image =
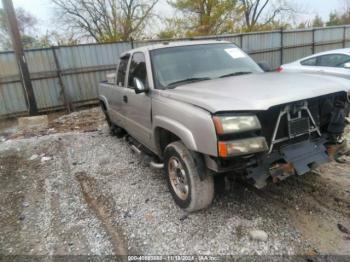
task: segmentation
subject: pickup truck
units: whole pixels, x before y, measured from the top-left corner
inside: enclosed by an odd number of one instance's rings
[[[302,74],[289,74],[267,73],[245,53],[234,44],[223,41],[185,41],[152,45],[131,50],[122,54],[115,76],[99,85],[99,98],[102,108],[112,132],[118,136],[127,136],[134,150],[147,153],[155,160],[150,163],[155,167],[164,168],[169,189],[176,203],[182,208],[189,212],[207,208],[214,198],[214,176],[239,176],[254,184],[258,189],[264,187],[269,181],[276,182],[283,180],[290,176],[306,174],[312,169],[342,154],[344,142],[343,136],[346,120],[349,97],[347,92],[349,83],[329,76],[321,76]]]

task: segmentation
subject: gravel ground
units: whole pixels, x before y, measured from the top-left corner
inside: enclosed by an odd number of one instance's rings
[[[100,255],[123,254],[180,255],[186,254],[237,255],[304,255],[335,254],[350,255],[350,235],[340,231],[338,226],[350,229],[350,164],[328,164],[316,172],[300,177],[293,177],[280,184],[273,184],[262,190],[257,190],[241,182],[232,182],[226,192],[216,196],[213,205],[207,210],[189,215],[176,206],[171,197],[162,172],[150,168],[142,158],[134,155],[125,141],[112,137],[104,123],[94,121],[96,127],[69,132],[70,127],[62,133],[48,134],[0,142],[0,254],[43,255]],[[251,230],[264,230],[268,235],[268,241],[256,241],[249,238]]]

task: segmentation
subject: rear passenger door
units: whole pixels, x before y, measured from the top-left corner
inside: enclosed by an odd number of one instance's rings
[[[110,105],[112,110],[111,111],[110,118],[111,116],[113,122],[117,124],[119,126],[125,128],[126,123],[125,118],[123,114],[122,108],[123,104],[123,96],[126,82],[127,78],[126,76],[128,63],[129,63],[130,56],[129,54],[120,58],[120,60],[117,71],[117,76],[115,88],[114,87],[113,94],[109,97]]]
[[[149,93],[143,93],[137,94],[135,93],[133,79],[135,77],[142,81],[145,86],[149,86],[146,62],[145,55],[143,52],[137,52],[132,55],[129,65],[127,84],[126,88],[124,88],[123,103],[123,112],[125,113],[127,120],[127,130],[129,134],[130,134],[140,142],[145,145],[151,148],[152,144],[151,143],[152,126],[151,119],[151,98]]]

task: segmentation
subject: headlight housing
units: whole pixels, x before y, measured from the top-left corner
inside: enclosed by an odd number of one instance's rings
[[[219,135],[230,134],[239,133],[249,131],[258,130],[262,128],[258,119],[255,115],[239,115],[237,116],[214,116],[213,119],[217,134]]]
[[[218,153],[220,157],[224,157],[224,158],[228,157],[237,156],[247,155],[255,153],[267,151],[268,150],[268,146],[265,138],[263,137],[255,137],[253,138],[243,139],[239,140],[227,141],[219,141],[218,144]]]

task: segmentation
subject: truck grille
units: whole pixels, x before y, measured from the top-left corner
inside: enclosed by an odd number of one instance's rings
[[[326,132],[329,122],[331,114],[334,108],[335,101],[339,99],[343,99],[344,93],[341,92],[328,95],[318,97],[306,100],[308,105],[308,108],[318,128],[320,129],[321,133]],[[309,135],[310,126],[312,128],[310,119],[307,113],[303,112],[300,118],[294,119],[294,115],[289,121],[286,117],[282,117],[276,138],[277,139],[285,137],[289,137],[293,138],[298,136],[300,140],[305,139],[299,135],[303,134]],[[275,106],[266,111],[256,113],[260,121],[262,128],[262,134],[266,139],[270,147],[273,134],[279,114],[284,109],[287,104]],[[299,104],[301,102],[296,102],[288,105]],[[291,143],[287,141],[281,144]]]
[[[302,117],[304,118],[294,119],[290,120],[288,124],[289,134],[290,137],[294,137],[308,133],[310,129],[310,119],[307,117]]]

